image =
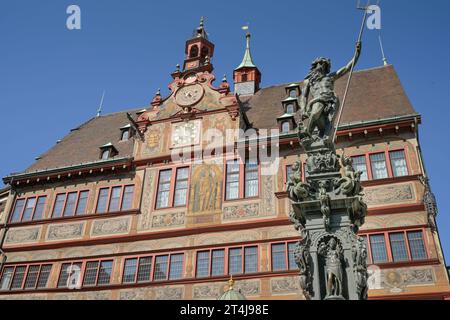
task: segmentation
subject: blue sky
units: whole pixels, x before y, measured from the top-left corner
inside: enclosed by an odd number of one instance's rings
[[[184,43],[198,24],[200,16],[206,16],[206,28],[217,48],[213,60],[216,76],[220,79],[224,73],[231,79],[233,70],[240,62],[243,54],[244,38],[241,26],[250,22],[253,56],[263,75],[263,86],[302,80],[312,59],[318,56],[329,56],[337,67],[343,65],[352,55],[362,13],[356,10],[356,0],[205,1],[83,0],[48,0],[44,1],[2,0],[0,6],[0,75],[1,145],[0,176],[25,169],[34,159],[53,145],[73,128],[95,115],[103,90],[107,90],[103,112],[108,113],[126,109],[147,106],[159,86],[166,94],[171,72],[184,58]],[[382,33],[387,59],[394,65],[415,108],[423,117],[421,128],[421,142],[433,189],[436,194],[440,211],[438,222],[447,259],[450,262],[450,197],[445,195],[450,177],[448,158],[450,109],[445,98],[450,87],[449,37],[450,33],[447,14],[450,10],[450,2],[446,0],[420,1],[381,1],[382,13]],[[363,53],[357,69],[374,67],[382,64],[378,40],[379,32],[366,30],[363,43]],[[71,4],[80,5],[82,12],[82,30],[70,31],[66,28],[66,8]]]

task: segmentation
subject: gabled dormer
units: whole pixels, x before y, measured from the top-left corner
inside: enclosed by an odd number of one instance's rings
[[[118,155],[118,151],[111,142],[99,147],[100,149],[100,159],[103,160],[107,160],[112,158]]]

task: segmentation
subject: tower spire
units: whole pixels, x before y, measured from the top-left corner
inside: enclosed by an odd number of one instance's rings
[[[246,47],[242,61],[240,65],[234,70],[234,74],[235,92],[239,95],[253,95],[259,90],[259,86],[261,81],[261,74],[257,67],[253,61],[251,53],[251,48],[250,44],[251,36],[248,25],[241,28],[246,32]]]
[[[243,59],[241,63],[236,69],[237,70],[241,68],[248,67],[253,68],[257,66],[253,63],[253,62],[251,54],[250,45],[251,35],[248,29],[248,26],[244,26],[243,29],[247,31],[246,34],[246,48]]]

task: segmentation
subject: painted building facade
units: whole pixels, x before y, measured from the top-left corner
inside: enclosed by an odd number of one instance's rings
[[[2,263],[0,281],[0,299],[217,299],[224,291],[231,274],[236,281],[235,287],[249,299],[302,299],[293,255],[294,243],[300,239],[289,219],[290,205],[285,189],[293,163],[306,160],[299,147],[295,128],[302,83],[297,83],[260,88],[262,74],[251,57],[249,33],[243,61],[233,73],[234,93],[225,77],[215,86],[212,62],[214,47],[201,23],[187,43],[184,64],[173,71],[169,97],[162,97],[158,91],[148,107],[95,117],[75,129],[22,173],[12,174],[3,180],[11,187],[1,204]],[[436,206],[426,178],[418,137],[421,116],[414,111],[392,65],[355,72],[347,105],[338,131],[337,151],[353,157],[355,169],[361,171],[369,215],[360,233],[367,239],[371,269],[370,299],[444,299],[450,296],[449,280],[435,222]],[[255,162],[247,156],[256,150],[276,150],[280,153],[268,163],[263,163],[260,155]],[[239,129],[256,132],[257,136],[237,137],[230,131]],[[337,96],[342,97],[346,81],[346,77],[336,83]],[[277,170],[265,170],[267,165],[274,166]]]

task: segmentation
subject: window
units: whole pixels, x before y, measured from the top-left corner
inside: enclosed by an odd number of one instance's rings
[[[168,260],[169,256],[167,255],[163,255],[165,256],[157,256],[155,259],[155,267],[153,279],[155,281],[167,280],[167,272]]]
[[[153,257],[149,257],[131,258],[125,260],[123,277],[122,280],[123,283],[138,283],[149,282],[151,279],[151,275],[152,261]]]
[[[379,154],[374,154],[370,155],[371,166],[372,170],[373,179],[375,180],[388,178],[388,172],[386,162],[386,158],[384,153],[377,153]]]
[[[368,250],[371,254],[371,258],[369,262],[374,264],[381,263],[415,261],[428,259],[426,248],[423,237],[423,231],[421,230],[415,231],[398,231],[381,234],[371,235],[368,236],[370,240],[369,243],[366,242]],[[388,238],[390,246],[388,248],[385,243]],[[367,240],[367,235],[363,237]]]
[[[257,272],[258,258],[258,253],[257,251],[258,247],[247,247],[245,248],[244,249],[244,273],[248,274],[249,273],[253,273]]]
[[[211,275],[214,276],[223,275],[225,272],[225,250],[223,249],[221,250],[213,250],[212,253],[211,271]]]
[[[286,113],[290,114],[294,114],[295,113],[294,106],[293,104],[288,104],[286,107]]]
[[[102,160],[106,160],[110,158],[110,151],[109,149],[107,150],[103,150],[101,154],[101,158]]]
[[[277,271],[286,270],[286,246],[283,242],[283,244],[273,244],[272,247],[272,269],[273,271]]]
[[[258,195],[259,181],[258,177],[259,175],[258,168],[258,164],[255,162],[251,162],[247,161],[245,165],[245,196],[246,198],[257,197]]]
[[[287,121],[286,121],[282,123],[282,133],[289,133],[290,129],[290,123]]]
[[[78,202],[75,214],[77,215],[86,213],[87,204],[89,193],[89,191],[83,191],[79,193]]]
[[[286,168],[286,180],[285,178],[286,184],[289,180],[293,175],[294,174],[293,167],[292,165],[287,165]]]
[[[295,260],[295,253],[296,243],[288,243],[288,260],[289,270],[294,270],[298,268],[298,267]]]
[[[175,192],[174,197],[174,206],[177,207],[181,206],[185,206],[187,202],[188,181],[189,169],[187,168],[178,168],[176,172]]]
[[[242,272],[242,248],[234,248],[229,250],[229,274],[234,275],[243,273]]]
[[[102,188],[99,190],[97,202],[96,213],[117,212],[128,210],[132,209],[132,203],[134,192],[134,185],[129,185],[127,186],[119,186],[104,188]]]
[[[181,279],[183,276],[183,266],[184,254],[174,254],[170,256],[170,257],[169,280],[174,280]]]
[[[39,265],[19,266],[15,266],[5,267],[2,274],[0,281],[0,290],[4,291],[13,290],[33,290],[45,288],[47,287],[50,274],[53,265]]]
[[[239,179],[240,173],[239,175],[240,166],[238,161],[236,160],[232,160],[234,161],[228,161],[227,164],[227,169],[226,190],[226,198],[227,200],[231,200],[238,199],[239,197]]]
[[[96,286],[105,285],[109,284],[111,280],[113,261],[111,259],[106,261],[90,261],[86,262],[84,274],[83,279],[83,286]]]
[[[210,260],[210,253],[209,251],[205,251],[203,252],[198,252],[197,255],[196,272],[196,276],[199,277],[205,277],[209,276]]]
[[[42,196],[40,197],[32,197],[25,199],[17,199],[12,215],[11,220],[12,223],[34,221],[41,220],[43,217],[43,212],[45,207],[47,196]]]
[[[158,187],[157,191],[156,202],[156,209],[161,209],[175,207],[179,207],[186,206],[188,193],[189,169],[187,166],[182,168],[178,168],[162,170],[159,173]],[[174,181],[173,187],[172,185],[172,181]]]
[[[411,256],[412,260],[423,260],[427,259],[427,255],[423,238],[423,232],[421,231],[415,231],[413,232],[409,232],[407,233],[409,245],[411,252]]]
[[[227,274],[233,275],[247,273],[245,274],[258,272],[258,246],[250,246],[248,247],[243,247],[220,249],[215,249],[197,252],[196,259],[196,277],[198,278],[220,276]],[[226,267],[225,261],[226,263],[225,257],[228,257],[228,264]]]
[[[196,266],[197,272],[196,274],[197,278],[207,277],[212,276],[220,276],[225,274],[225,249],[217,249],[210,251],[205,251],[197,252],[197,262]],[[210,256],[212,257],[210,261]]]
[[[405,240],[404,233],[393,233],[389,235],[391,248],[392,252],[392,257],[394,262],[407,261],[409,260]]]
[[[361,181],[365,181],[369,180],[367,167],[366,160],[366,156],[359,156],[355,157],[352,157],[353,163],[353,168],[354,168],[356,172],[362,172],[361,179]]]
[[[352,157],[354,170],[362,172],[361,181],[375,180],[401,177],[409,175],[406,158],[406,154],[404,150],[400,150],[396,151],[388,151],[381,153],[368,154],[359,156]]]
[[[245,73],[243,73],[241,77],[242,77],[241,81],[243,82],[247,82],[248,80],[248,75]]]
[[[257,162],[246,161],[245,164],[242,163],[237,160],[227,161],[226,168],[226,176],[225,199],[228,200],[234,200],[244,198],[249,198],[258,197],[259,193],[259,166]],[[242,182],[243,184],[243,190],[241,190]]]
[[[81,283],[81,270],[83,263],[81,262],[73,262],[69,263],[66,263],[62,264],[60,273],[57,286],[59,288],[77,287],[82,284]]]
[[[125,129],[127,130],[122,130],[121,137],[121,141],[128,141],[130,136],[130,129]]]
[[[199,49],[197,45],[193,45],[190,50],[190,54],[189,57],[192,58],[197,57],[199,54]]]
[[[372,260],[374,264],[380,263],[384,263],[388,262],[387,250],[386,249],[385,236],[386,235],[383,234],[379,235],[371,235],[370,238],[370,244],[371,248]]]
[[[408,171],[405,154],[404,150],[399,150],[401,151],[394,151],[389,153],[390,155],[391,164],[393,173],[393,176],[396,177],[408,176]]]
[[[297,90],[295,89],[291,89],[289,92],[289,97],[292,98],[296,98],[297,96]]]
[[[155,261],[155,267],[153,275],[153,280],[155,281],[176,280],[182,278],[184,254],[174,254],[170,255],[156,256]]]
[[[62,217],[67,217],[86,213],[87,199],[90,191],[81,191],[79,192],[72,192],[64,194],[58,194],[55,199],[55,202],[53,208],[52,217],[55,218]]]
[[[272,244],[271,249],[271,258],[272,271],[279,271],[294,270],[299,269],[295,261],[294,255],[296,244],[296,242],[286,242],[284,243],[280,243]]]

